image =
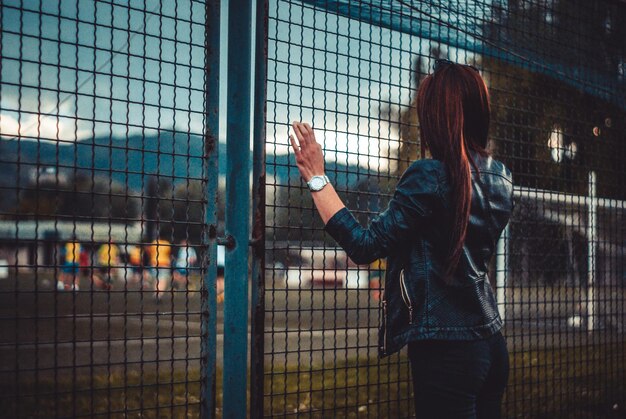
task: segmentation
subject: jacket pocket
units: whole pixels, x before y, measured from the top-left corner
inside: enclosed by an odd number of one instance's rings
[[[404,302],[408,310],[409,314],[409,324],[412,324],[413,316],[413,310],[411,301],[405,281],[404,268],[400,272],[400,285],[401,295]]]

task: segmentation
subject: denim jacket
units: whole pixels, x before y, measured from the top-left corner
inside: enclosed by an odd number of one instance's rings
[[[472,168],[472,192],[470,216],[462,254],[451,286],[442,280],[445,264],[451,215],[449,186],[444,165],[439,160],[416,160],[403,174],[386,210],[372,219],[367,229],[363,228],[346,207],[341,209],[327,222],[325,229],[357,264],[367,264],[386,256],[387,262],[384,297],[382,302],[383,318],[379,334],[379,356],[383,357],[398,351],[409,341],[430,339],[471,340],[487,337],[497,332],[503,325],[488,276],[488,264],[494,252],[498,238],[508,221],[513,208],[512,192],[513,186],[511,173],[502,163],[492,158],[473,154],[479,173]]]

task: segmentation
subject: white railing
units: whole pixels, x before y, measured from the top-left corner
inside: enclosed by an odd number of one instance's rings
[[[562,204],[587,208],[587,222],[584,231],[588,244],[588,261],[586,311],[586,326],[588,331],[593,331],[597,324],[595,297],[596,267],[598,240],[597,230],[598,226],[597,219],[597,212],[598,208],[621,210],[626,210],[626,201],[602,198],[598,198],[596,194],[596,175],[595,171],[590,171],[588,178],[588,196],[582,196],[554,191],[515,186],[514,193],[515,198],[530,199],[546,203]],[[496,296],[501,317],[505,319],[507,277],[509,270],[509,245],[510,235],[508,224],[498,241],[496,251],[496,279],[497,289]],[[569,224],[567,217],[560,221]],[[576,225],[576,226],[579,230],[581,225]],[[574,227],[573,223],[570,227]]]

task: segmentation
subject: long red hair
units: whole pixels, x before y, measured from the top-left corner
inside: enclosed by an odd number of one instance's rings
[[[469,66],[451,63],[444,66],[425,78],[420,85],[417,96],[417,109],[421,134],[421,140],[429,149],[432,157],[443,162],[447,172],[452,198],[452,214],[448,252],[446,260],[445,279],[448,283],[452,282],[451,278],[460,260],[466,235],[470,212],[472,190],[470,164],[478,170],[468,150],[472,150],[483,156],[489,155],[486,149],[490,118],[490,102],[487,87],[477,70]]]

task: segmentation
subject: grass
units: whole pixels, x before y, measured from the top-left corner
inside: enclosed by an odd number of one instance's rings
[[[613,344],[511,353],[509,382],[503,403],[504,417],[541,418],[565,417],[572,418],[626,418],[626,342]],[[5,417],[90,416],[105,414],[114,417],[139,417],[143,418],[170,417],[198,417],[200,407],[200,371],[177,371],[172,374],[141,373],[130,369],[126,374],[115,372],[110,375],[97,375],[93,377],[79,377],[74,381],[68,378],[42,379],[36,384],[32,381],[21,381],[18,388],[6,382],[0,384],[2,395],[0,410]],[[379,362],[375,360],[353,359],[324,365],[276,367],[266,372],[264,406],[266,415],[325,417],[399,417],[411,415],[413,410],[410,392],[408,365],[406,358],[397,357]],[[221,375],[217,373],[218,417],[221,416]]]
[[[2,388],[3,396],[8,396],[13,399],[1,399],[0,408],[5,417],[66,417],[103,415],[115,417],[140,418],[174,417],[178,418],[199,416],[200,392],[200,371],[178,372],[171,374],[142,373],[136,370],[126,372],[113,372],[109,374],[99,374],[92,377],[82,376],[74,380],[64,377],[54,380],[48,378],[40,379],[37,385],[34,381],[20,382],[18,395],[15,388]],[[6,382],[2,387],[10,385]],[[16,403],[15,397],[20,397]]]
[[[626,418],[626,342],[599,345],[533,350],[511,354],[511,372],[503,404],[507,417],[543,418],[565,417],[570,418]]]

